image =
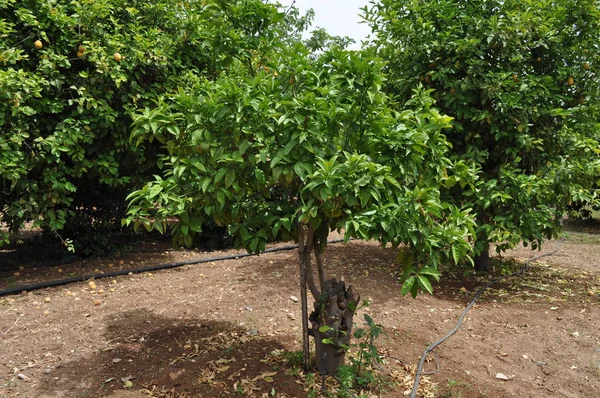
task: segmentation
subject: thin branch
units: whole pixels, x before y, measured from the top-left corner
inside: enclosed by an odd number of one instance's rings
[[[288,14],[294,6],[296,2],[296,0],[292,1],[292,2],[288,8],[285,12],[284,17],[288,15]]]
[[[325,274],[323,258],[323,253],[317,241],[317,243],[314,248],[317,267],[318,272],[320,287],[322,291],[325,281]]]
[[[314,299],[317,300],[320,296],[320,290],[316,285],[312,268],[311,259],[311,253],[314,248],[314,228],[308,226],[306,241],[306,247],[304,252],[306,269],[307,279],[308,286]]]
[[[309,339],[308,316],[307,291],[307,283],[306,276],[307,278],[306,259],[305,252],[306,248],[305,243],[305,232],[304,225],[298,222],[297,227],[298,250],[300,265],[300,287],[301,303],[302,317],[303,349],[303,360],[304,370],[308,371],[310,364],[310,350]]]

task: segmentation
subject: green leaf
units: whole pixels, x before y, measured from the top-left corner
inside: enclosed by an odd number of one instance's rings
[[[327,325],[325,325],[321,326],[318,330],[322,333],[325,333],[332,330],[334,329],[332,328],[331,327]]]
[[[462,256],[461,253],[460,248],[456,245],[452,245],[451,250],[453,259],[455,263],[456,264],[458,265]]]
[[[226,168],[222,168],[218,170],[214,178],[214,182],[215,184],[219,182],[228,172],[228,169]]]
[[[418,282],[416,282],[416,277],[414,276],[408,276],[402,284],[401,293],[403,296],[407,294],[412,290],[414,285]]]
[[[429,294],[433,294],[433,289],[431,284],[429,280],[426,276],[422,275],[418,275],[418,279],[420,287],[424,290],[428,292]]]
[[[355,330],[354,335],[355,338],[359,339],[366,335],[366,333],[364,329],[363,328],[359,328]]]
[[[225,179],[225,188],[230,188],[233,183],[235,179],[236,174],[234,169],[229,169],[227,172]]]

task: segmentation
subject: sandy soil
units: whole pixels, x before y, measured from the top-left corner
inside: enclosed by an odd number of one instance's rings
[[[301,347],[297,252],[283,251],[254,257],[192,265],[169,270],[97,279],[0,298],[0,397],[297,397],[318,396],[318,383],[302,373],[292,358]],[[525,275],[496,283],[471,310],[460,331],[435,351],[425,369],[434,373],[423,382],[423,395],[445,397],[599,397],[600,393],[600,244],[590,239],[567,239],[558,247],[558,242],[550,242],[544,250],[560,249],[555,255],[534,263]],[[368,392],[373,396],[397,397],[406,395],[412,384],[412,373],[424,347],[448,333],[477,288],[488,279],[474,276],[467,270],[448,269],[434,296],[401,297],[393,250],[383,250],[374,243],[355,241],[346,244],[329,245],[326,260],[328,271],[355,286],[372,304],[358,313],[357,322],[367,313],[383,326],[387,334],[376,342],[387,362],[382,371],[396,383],[385,390]],[[43,268],[43,260],[24,257],[12,268],[0,272],[0,290],[39,281],[58,279],[93,271],[102,272],[221,255],[225,252],[169,251],[158,243],[157,251],[134,253]],[[520,248],[495,261],[497,275],[518,268],[520,263],[509,258],[526,259],[537,253]],[[335,397],[336,381],[328,380],[330,395]]]

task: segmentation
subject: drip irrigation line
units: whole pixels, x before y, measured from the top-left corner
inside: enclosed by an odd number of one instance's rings
[[[180,267],[190,265],[228,260],[232,260],[259,255],[260,254],[241,253],[236,254],[186,261],[177,262],[139,268],[122,270],[104,273],[96,273],[58,280],[44,282],[1,290],[0,291],[0,297],[8,295],[18,294],[23,292],[27,292],[44,288],[61,286],[77,282],[81,282],[92,278],[97,279],[120,276],[124,275],[155,271]],[[297,249],[299,245],[288,245],[266,249],[261,254],[272,253],[282,251],[287,251]],[[328,240],[327,244],[331,244],[344,242],[344,239],[337,239],[333,240]]]
[[[174,248],[172,249],[143,249],[123,250],[119,250],[114,252],[108,253],[104,256],[111,256],[116,253],[119,255],[125,254],[148,253],[165,253],[169,252],[192,253],[198,253],[198,251],[190,249],[184,248]],[[87,258],[79,257],[74,254],[70,254],[72,255],[65,256],[62,260],[58,260],[54,262],[39,265],[39,267],[49,268],[57,266],[69,265],[74,263],[87,260]],[[5,268],[1,270],[3,271],[9,272],[14,271],[18,271],[20,267],[16,266],[12,268]],[[232,248],[231,247],[222,247],[222,249]],[[100,256],[95,256],[92,258],[97,258]]]
[[[421,376],[423,373],[423,367],[427,356],[437,347],[443,343],[456,333],[461,326],[466,315],[483,293],[486,290],[494,284],[499,282],[507,278],[522,275],[529,267],[530,263],[536,260],[553,255],[560,249],[564,241],[564,237],[559,243],[558,247],[551,252],[545,253],[529,259],[525,263],[520,269],[510,274],[501,276],[494,279],[485,285],[479,288],[473,298],[468,304],[463,311],[455,325],[446,335],[427,347],[421,356],[416,372],[414,384],[409,398],[416,398]]]

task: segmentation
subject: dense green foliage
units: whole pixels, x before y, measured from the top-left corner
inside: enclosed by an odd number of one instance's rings
[[[600,163],[598,143],[599,134],[600,40],[600,4],[595,0],[572,1],[568,0],[468,0],[383,0],[364,12],[377,36],[376,46],[379,54],[387,63],[388,81],[386,90],[396,98],[399,108],[412,94],[412,90],[421,84],[433,90],[440,112],[453,117],[453,130],[445,132],[452,146],[452,159],[462,161],[476,172],[478,178],[471,184],[455,184],[449,179],[443,196],[457,205],[475,210],[478,220],[476,251],[485,266],[489,242],[496,242],[500,251],[523,241],[537,248],[545,238],[554,237],[567,205],[573,201],[595,202],[596,196],[593,185],[599,175]]]
[[[80,1],[0,0],[0,221],[16,232],[27,220],[49,231],[63,230],[66,238],[80,238],[80,248],[84,250],[98,244],[102,236],[97,229],[112,231],[118,227],[126,209],[124,197],[136,187],[140,187],[157,169],[157,145],[134,146],[129,141],[129,130],[133,114],[146,107],[152,107],[162,97],[199,78],[213,80],[235,58],[250,61],[250,52],[263,43],[253,38],[258,31],[268,36],[268,23],[279,16],[274,7],[241,6],[248,2],[198,1],[167,1],[84,0]],[[6,243],[9,235],[3,234],[0,241]]]
[[[189,245],[208,218],[227,226],[239,245],[252,252],[261,252],[268,241],[276,238],[297,239],[297,225],[307,225],[316,233],[318,245],[324,245],[330,229],[345,228],[346,237],[373,238],[396,245],[403,242],[425,263],[435,267],[453,248],[457,258],[470,250],[465,238],[470,224],[468,217],[440,201],[437,187],[444,182],[452,166],[444,156],[448,146],[440,129],[447,127],[450,119],[436,113],[427,92],[419,90],[403,112],[395,113],[387,107],[387,98],[380,89],[382,84],[381,65],[375,58],[338,49],[327,50],[314,60],[300,42],[268,55],[269,63],[250,69],[241,63],[232,66],[214,81],[200,81],[174,98],[140,114],[135,119],[133,137],[138,143],[148,139],[159,139],[169,151],[162,156],[164,174],[133,194],[130,220],[164,231],[169,217],[177,215],[179,222],[171,227],[177,243]],[[425,277],[421,283],[413,279],[410,288],[424,287],[431,290]]]

